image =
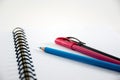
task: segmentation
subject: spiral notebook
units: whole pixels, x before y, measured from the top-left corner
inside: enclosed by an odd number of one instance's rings
[[[27,42],[26,36],[24,30],[21,28],[18,27],[13,30],[14,43],[15,47],[16,55],[18,66],[19,76],[20,80],[37,80],[36,77],[35,70],[34,69],[34,65],[31,63],[33,63],[32,58],[30,52],[29,46]]]
[[[57,75],[61,75],[59,74],[63,75],[61,76],[63,80],[65,79],[65,76],[60,73],[62,73],[72,74],[72,73],[73,72],[77,72],[76,71],[72,71],[72,70],[72,67],[75,67],[76,64],[78,65],[76,67],[84,67],[84,64],[80,65],[78,64],[82,64],[81,63],[75,63],[74,61],[71,61],[57,57],[50,55],[43,54],[43,56],[39,50],[38,52],[38,56],[35,56],[37,52],[32,55],[36,57],[35,63],[39,63],[38,65],[34,66],[33,63],[35,62],[33,62],[31,53],[29,47],[25,31],[21,28],[18,27],[14,29],[12,33],[13,33],[14,44],[15,48],[16,60],[18,62],[16,62],[18,70],[19,78],[21,80],[40,80],[40,79],[44,80],[53,79],[53,80],[57,79],[57,77],[60,79],[60,76]],[[89,68],[84,72],[92,70],[93,68],[93,73],[98,70],[98,74],[99,72],[100,71],[109,72],[109,70],[105,70],[97,67],[93,67],[85,64],[85,66],[89,66]],[[44,45],[51,46],[56,48],[60,48],[62,47],[58,46],[54,44],[53,45],[54,41],[53,39],[52,45],[50,44],[46,44]],[[65,68],[60,68],[61,69],[60,70],[56,70],[59,69],[59,67],[55,64],[58,64],[60,67],[60,64],[65,65],[67,65],[63,67]],[[37,47],[36,48],[42,45],[42,43],[38,43]],[[69,73],[66,72],[67,68],[69,71],[67,72],[70,72],[71,71],[71,73]],[[33,45],[33,42],[35,43],[37,42],[31,41],[32,42],[31,45]],[[81,69],[81,74],[83,73],[84,76],[84,73]],[[33,34],[31,33],[28,37],[32,35]],[[79,71],[79,69],[77,68],[75,69],[74,70],[78,69],[77,70]],[[67,50],[63,48],[62,48],[63,50]],[[52,66],[50,65],[48,64],[52,64]],[[66,66],[69,65],[69,67]],[[75,77],[74,75],[73,79]],[[57,66],[58,68],[55,67]],[[35,69],[36,66],[36,71]],[[38,74],[38,79],[37,77]],[[45,42],[44,40],[43,42]],[[33,52],[35,52],[34,50]],[[45,59],[46,57],[46,61]],[[61,70],[61,72],[59,71]],[[64,71],[65,69],[65,73]],[[36,73],[37,71],[37,75]],[[39,61],[40,60],[42,61]],[[55,60],[57,61],[54,61]],[[44,64],[46,65],[43,65]],[[51,73],[53,74],[50,74]],[[41,75],[42,74],[44,75]]]
[[[69,31],[68,32],[68,27],[64,28],[64,30],[62,29],[57,30],[53,29],[56,27],[49,28],[45,27],[44,28],[38,27],[39,28],[19,26],[23,28],[22,29],[13,27],[7,28],[5,30],[1,30],[1,39],[0,44],[1,42],[0,59],[0,80],[81,80],[107,80],[105,79],[112,80],[118,80],[120,77],[118,73],[112,71],[97,67],[94,67],[86,64],[78,63],[77,62],[47,54],[43,54],[45,53],[37,48],[40,47],[45,47],[45,46],[63,50],[66,51],[76,53],[75,51],[71,50],[55,44],[54,41],[57,37],[62,36],[74,36],[87,43],[88,46],[94,47],[102,51],[104,51],[113,55],[119,57],[119,50],[120,44],[119,42],[120,38],[118,34],[108,28],[101,28],[95,27],[91,29],[87,27],[82,27],[86,30],[80,29],[81,30],[76,29]],[[107,37],[108,39],[104,38],[108,35],[111,35],[111,37]],[[92,35],[95,37],[90,36],[88,35]],[[73,34],[71,33],[77,33],[75,34],[71,35]],[[102,33],[99,32],[103,31],[102,32]]]

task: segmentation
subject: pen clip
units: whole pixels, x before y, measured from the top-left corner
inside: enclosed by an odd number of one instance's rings
[[[77,45],[81,46],[85,44],[87,44],[74,37],[65,37],[68,39],[72,41],[77,43]]]

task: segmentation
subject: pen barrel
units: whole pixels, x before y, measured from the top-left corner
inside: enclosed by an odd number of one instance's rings
[[[58,37],[57,39],[56,37],[55,43],[59,45],[63,46],[70,49],[77,51],[81,53],[92,57],[98,59],[109,62],[116,64],[119,64],[120,66],[120,58],[116,57],[111,55],[98,50],[92,48],[85,45],[79,45],[75,42],[71,40],[67,39],[69,38],[62,37]]]
[[[110,62],[115,64],[119,64],[120,66],[120,61],[107,56],[100,54],[96,52],[83,47],[84,46],[73,45],[72,48],[73,50],[78,51],[84,54],[95,58],[98,59]]]
[[[120,58],[107,53],[101,51],[91,47],[84,45],[81,46],[83,47],[93,51],[103,55],[106,56],[107,56],[116,60],[120,61]]]
[[[73,60],[84,63],[92,65],[97,66],[111,70],[113,70],[119,72],[120,72],[120,65],[115,64],[100,60],[92,58],[81,56],[76,54],[63,51],[54,49],[47,47],[45,47],[44,51],[50,54],[51,54],[65,58]]]

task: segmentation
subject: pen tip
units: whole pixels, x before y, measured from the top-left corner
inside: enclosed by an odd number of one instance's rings
[[[44,50],[44,47],[39,47],[39,49]]]
[[[41,49],[41,47],[37,47],[40,49]]]

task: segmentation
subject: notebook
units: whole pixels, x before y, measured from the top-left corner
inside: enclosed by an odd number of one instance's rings
[[[120,39],[119,35],[113,30],[108,27],[104,28],[104,30],[103,31],[102,28],[95,27],[91,30],[90,28],[86,28],[88,29],[87,32],[83,32],[86,31],[85,27],[84,28],[85,30],[73,30],[72,33],[76,32],[77,33],[72,35],[70,32],[66,32],[67,28],[64,28],[65,30],[57,32],[58,31],[53,30],[50,31],[43,28],[44,31],[40,30],[41,28],[34,29],[33,27],[22,27],[22,28],[24,31],[26,39],[29,49],[26,47],[29,51],[30,49],[30,57],[32,57],[31,61],[33,61],[33,63],[30,63],[35,67],[32,67],[33,71],[30,71],[34,74],[33,77],[38,80],[64,80],[68,79],[71,80],[76,79],[74,80],[82,79],[86,80],[93,79],[100,79],[107,80],[105,79],[114,80],[112,79],[116,80],[119,79],[119,73],[118,73],[108,70],[102,68],[96,67],[89,65],[65,59],[58,57],[52,55],[46,54],[40,50],[39,51],[38,47],[43,46],[43,47],[46,46],[55,48],[60,49],[65,51],[77,53],[78,52],[73,51],[57,45],[54,42],[55,39],[59,36],[69,36],[69,34],[77,37],[83,41],[86,42],[87,45],[94,47],[100,50],[104,51],[113,55],[119,57],[119,43],[118,43]],[[18,66],[19,68],[16,56],[15,46],[12,32],[15,27],[11,28],[9,28],[0,32],[5,33],[7,34],[0,34],[3,38],[1,42],[1,50],[0,63],[1,61],[0,68],[0,80],[20,80],[20,76]],[[54,31],[54,34],[49,34],[53,32]],[[85,36],[79,36],[80,34]],[[108,35],[111,35],[109,38]],[[102,31],[102,33],[98,33],[101,32]],[[91,35],[93,34],[94,36]],[[49,37],[44,37],[47,36]]]

